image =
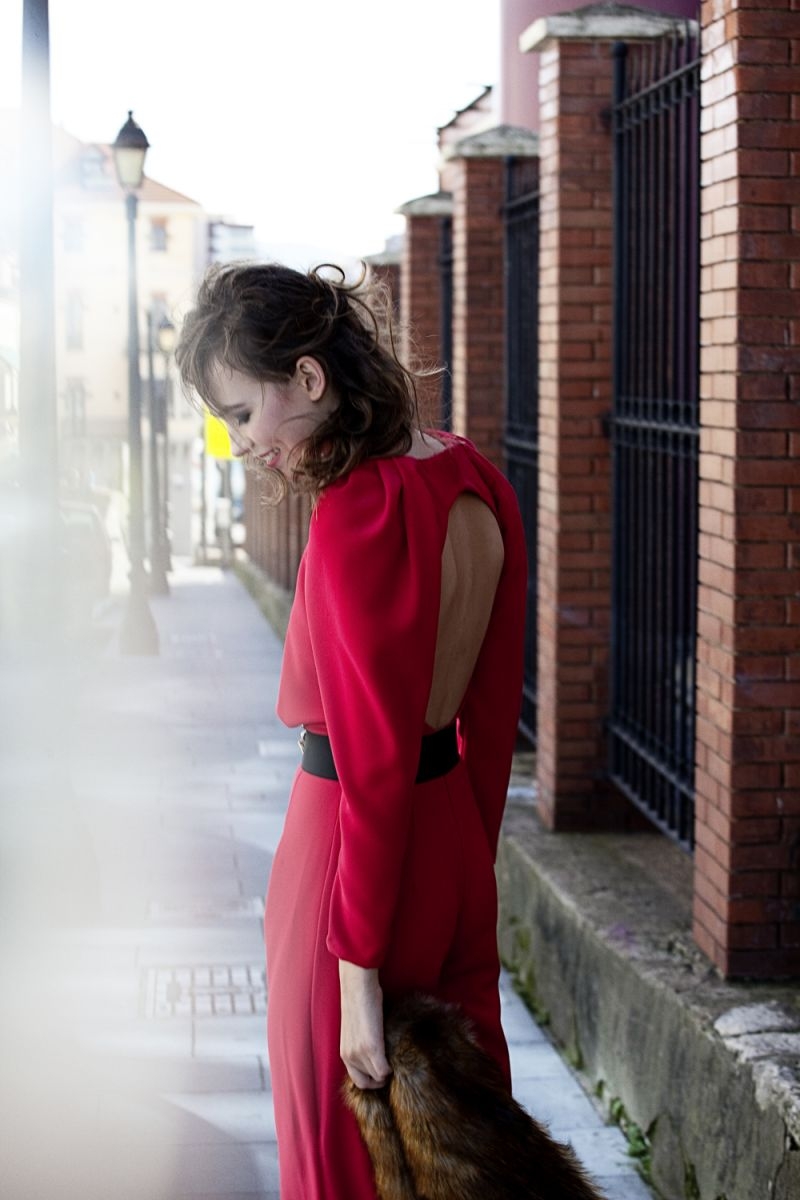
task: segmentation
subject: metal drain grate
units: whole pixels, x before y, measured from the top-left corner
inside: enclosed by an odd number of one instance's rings
[[[180,923],[205,922],[215,920],[247,918],[256,918],[262,921],[264,914],[264,900],[260,897],[250,897],[230,900],[210,900],[206,902],[198,901],[187,904],[178,902],[174,903],[151,901],[148,907],[148,915],[151,919],[168,920]]]
[[[261,1015],[266,1013],[266,987],[265,972],[262,965],[247,964],[243,965],[214,964],[170,967],[152,967],[147,970],[144,985],[144,1007],[146,1016],[156,1018],[207,1016]]]

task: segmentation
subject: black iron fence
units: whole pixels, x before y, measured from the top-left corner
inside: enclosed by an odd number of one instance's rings
[[[504,216],[505,233],[506,345],[505,393],[506,401],[505,446],[506,472],[518,496],[526,532],[529,564],[527,617],[521,730],[531,741],[535,742],[537,654],[536,648],[537,580],[538,400],[539,165],[538,158],[507,159]]]
[[[653,45],[617,46],[614,109],[615,194],[613,463],[614,467],[612,661],[612,703],[610,719],[610,773],[619,788],[661,828],[688,849],[693,845],[699,399],[699,63],[697,42],[689,36],[662,39]]]
[[[444,369],[441,378],[441,427],[448,431],[452,431],[452,366],[453,344],[453,260],[452,217],[442,217],[441,225],[439,259],[440,283],[440,357]]]

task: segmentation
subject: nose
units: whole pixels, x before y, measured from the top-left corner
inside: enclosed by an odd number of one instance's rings
[[[249,450],[252,446],[243,438],[242,434],[229,426],[228,429],[231,443],[232,453],[235,458],[243,457]]]

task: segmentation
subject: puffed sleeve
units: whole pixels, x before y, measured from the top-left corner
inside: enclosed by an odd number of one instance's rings
[[[459,724],[460,753],[466,767],[492,852],[496,855],[521,707],[524,658],[524,641],[527,577],[527,557],[524,530],[516,497],[507,481],[497,476],[493,480],[494,506],[504,540],[505,558],[490,622],[460,715]]]
[[[434,518],[416,494],[412,501],[404,492],[402,478],[389,461],[365,464],[324,494],[313,517],[307,555],[305,590],[309,631],[328,733],[342,791],[340,810],[340,849],[330,908],[327,944],[333,955],[364,967],[380,967],[389,939],[410,825],[411,800],[432,677],[441,571],[441,548]]]

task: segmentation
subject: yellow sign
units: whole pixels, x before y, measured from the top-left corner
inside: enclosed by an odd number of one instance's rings
[[[230,438],[227,428],[223,421],[208,411],[205,411],[205,449],[208,456],[217,459],[233,459]]]

